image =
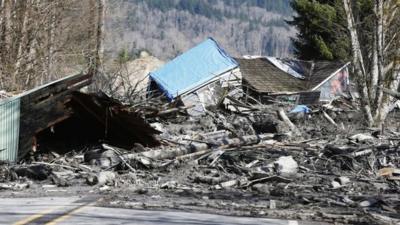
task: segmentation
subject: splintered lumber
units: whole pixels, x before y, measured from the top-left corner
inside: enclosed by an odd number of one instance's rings
[[[125,160],[121,153],[121,152],[116,149],[112,147],[107,145],[108,144],[104,144],[101,146],[105,149],[110,150],[116,153],[119,158],[132,172],[136,172],[134,168]]]
[[[336,122],[324,111],[322,111],[323,115],[327,120],[329,122],[333,125],[337,127],[338,126]]]
[[[16,183],[12,184],[0,184],[0,190],[4,189],[5,190],[14,190],[16,191],[24,189],[29,187],[29,183]]]
[[[196,152],[189,154],[177,157],[176,159],[180,161],[191,160],[195,159],[196,158],[200,157],[212,151],[213,150],[207,149],[209,150],[205,150],[197,152]]]
[[[195,107],[193,106],[187,106],[185,107],[179,107],[173,108],[158,112],[156,115],[157,116],[164,116],[175,113],[180,112],[182,112],[186,110]]]
[[[228,180],[230,181],[226,181],[221,183],[214,186],[212,187],[217,190],[218,190],[226,188],[230,188],[231,187],[240,185],[240,180]]]
[[[292,132],[296,133],[294,134],[300,136],[301,134],[297,127],[293,124],[287,116],[283,109],[281,108],[279,108],[278,112],[279,118],[283,120],[283,122],[287,124],[292,131]]]
[[[71,93],[91,83],[91,75],[83,74],[78,74],[69,76],[33,89],[24,93],[19,97],[20,101],[19,112],[19,123],[18,160],[24,158],[31,150],[36,148],[35,138],[38,133],[51,127],[71,117],[72,113],[71,109],[67,104],[71,98]]]
[[[160,145],[160,141],[153,136],[160,133],[148,124],[142,117],[140,113],[129,110],[129,108],[117,100],[110,97],[103,93],[93,94],[88,94],[77,92],[73,93],[71,104],[75,112],[84,115],[94,119],[96,123],[104,132],[108,141],[115,142],[128,146],[134,147],[131,141],[132,139],[136,142],[150,147],[155,147]]]

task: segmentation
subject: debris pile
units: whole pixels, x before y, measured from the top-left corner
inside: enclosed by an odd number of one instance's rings
[[[109,143],[103,142],[80,149],[74,149],[62,155],[55,149],[37,153],[14,165],[2,164],[0,171],[1,189],[16,191],[25,189],[39,181],[41,186],[65,188],[69,186],[94,186],[94,190],[110,195],[108,204],[135,208],[150,207],[157,208],[168,207],[182,209],[211,209],[223,213],[227,210],[236,214],[302,219],[353,224],[394,223],[399,221],[400,204],[399,193],[400,178],[399,133],[388,129],[384,135],[376,130],[364,130],[361,119],[351,113],[357,108],[341,98],[331,104],[312,108],[308,110],[289,113],[294,108],[281,105],[257,106],[258,110],[244,113],[232,113],[222,109],[208,110],[206,114],[198,117],[191,117],[169,103],[169,115],[158,112],[148,113],[149,106],[125,106],[127,112],[138,112],[155,129],[161,133],[156,137],[162,146],[151,147],[137,143],[129,148],[117,147]],[[111,110],[109,121],[119,113]],[[133,132],[148,133],[143,127]],[[113,101],[109,99],[109,107],[113,110]],[[132,204],[141,198],[141,205]],[[87,101],[79,94],[81,101]],[[342,107],[336,106],[339,100]]]

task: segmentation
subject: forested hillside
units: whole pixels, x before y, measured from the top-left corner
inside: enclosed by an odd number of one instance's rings
[[[20,91],[32,88],[86,68],[97,69],[102,57],[103,20],[105,0],[92,0],[88,1],[74,0],[42,0],[28,1],[0,0],[0,90],[13,91]]]
[[[295,33],[294,29],[286,24],[285,19],[291,19],[292,11],[290,5],[290,0],[122,0],[112,0],[108,7],[106,22],[106,52],[114,56],[124,51],[133,56],[140,50],[146,49],[154,55],[162,59],[172,58],[208,37],[213,37],[230,53],[236,56],[248,54],[284,56],[290,54],[290,39]]]

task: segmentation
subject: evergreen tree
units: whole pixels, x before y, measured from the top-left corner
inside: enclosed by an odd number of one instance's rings
[[[295,26],[298,30],[298,36],[292,39],[294,47],[295,54],[298,58],[308,60],[316,59],[319,60],[330,60],[349,59],[351,51],[351,47],[346,28],[346,21],[342,3],[342,0],[294,0],[292,3],[292,7],[296,13],[292,21],[288,21],[289,24]]]

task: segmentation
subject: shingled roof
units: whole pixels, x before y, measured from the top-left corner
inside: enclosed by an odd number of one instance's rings
[[[308,91],[315,89],[326,80],[334,73],[346,65],[346,63],[340,62],[331,62],[325,61],[313,62],[296,60],[296,64],[301,67],[304,79],[297,78],[285,72],[273,64],[266,58],[260,58],[244,59],[236,59],[239,63],[243,78],[248,85],[255,91],[262,93],[296,92]]]

